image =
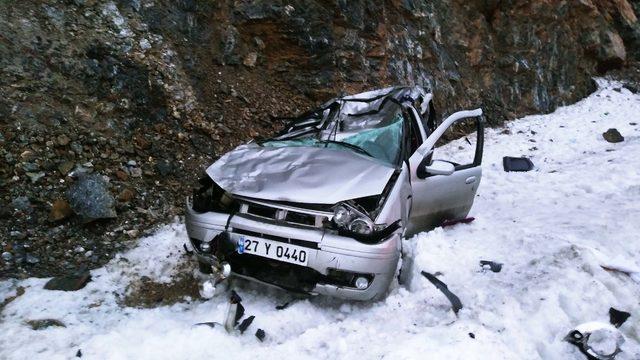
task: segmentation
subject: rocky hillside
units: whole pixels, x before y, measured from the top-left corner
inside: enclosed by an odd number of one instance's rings
[[[281,125],[274,117],[298,113],[340,92],[349,92],[394,84],[422,84],[434,90],[436,104],[442,113],[473,106],[483,106],[492,125],[527,113],[552,111],[555,107],[582,98],[592,90],[592,77],[615,70],[624,76],[626,67],[638,58],[640,50],[640,3],[625,0],[523,1],[485,0],[388,1],[304,0],[281,1],[145,0],[98,1],[90,0],[38,1],[0,1],[0,158],[0,276],[51,275],[102,264],[131,239],[182,212],[181,205],[194,180],[215,157],[250,137],[270,134]]]

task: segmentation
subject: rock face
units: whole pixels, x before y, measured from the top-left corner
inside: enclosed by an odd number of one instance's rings
[[[637,55],[640,28],[636,15],[638,4],[632,5],[625,0],[607,1],[464,1],[336,1],[332,2],[303,0],[282,2],[248,2],[222,1],[208,7],[201,5],[181,9],[195,18],[196,26],[187,28],[189,37],[208,46],[186,49],[199,64],[212,57],[219,64],[257,63],[270,83],[279,83],[314,100],[324,99],[339,91],[357,91],[381,85],[404,83],[426,85],[434,90],[436,104],[445,112],[475,106],[484,106],[490,123],[497,124],[505,119],[526,113],[551,111],[559,105],[577,100],[592,90],[591,76],[624,66],[630,56]]]
[[[166,0],[54,0],[46,2],[9,1],[0,2],[0,186],[0,227],[0,234],[20,234],[0,238],[0,252],[12,255],[0,258],[0,276],[22,274],[46,276],[66,273],[69,269],[102,265],[136,233],[178,215],[192,183],[215,157],[252,137],[272,135],[283,123],[275,118],[301,112],[337,94],[397,84],[421,84],[433,90],[437,107],[443,115],[462,108],[482,106],[491,125],[528,113],[552,111],[557,106],[580,99],[593,89],[592,77],[613,71],[624,76],[625,67],[634,66],[640,54],[640,3],[626,0],[526,1],[482,0],[387,1],[361,0],[220,1]],[[101,198],[110,202],[97,217],[111,218],[86,225],[80,216],[70,214],[63,203],[53,204],[77,185],[74,177],[95,173],[110,180]],[[76,213],[92,212],[77,199],[68,201]]]

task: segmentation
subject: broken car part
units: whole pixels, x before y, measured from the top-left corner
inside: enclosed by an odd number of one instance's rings
[[[472,206],[481,178],[484,120],[480,109],[453,113],[439,124],[429,95],[423,87],[387,88],[333,99],[314,110],[292,119],[283,131],[275,137],[247,143],[225,154],[208,168],[200,186],[187,201],[186,224],[188,234],[201,270],[224,275],[222,264],[229,264],[229,276],[246,279],[306,295],[329,295],[347,299],[367,301],[384,296],[395,274],[400,256],[402,238],[440,225],[444,219],[464,219]],[[457,163],[448,159],[433,159],[438,153],[436,143],[450,127],[468,119],[476,125],[477,142],[466,163]]]
[[[485,260],[481,260],[480,262],[480,266],[484,269],[488,268],[489,269],[493,272],[497,273],[501,271],[503,264],[501,263],[490,261]]]
[[[526,172],[532,170],[534,167],[533,163],[530,159],[523,157],[517,158],[519,157],[514,157],[504,156],[503,159],[503,165],[504,171],[509,172]]]
[[[242,321],[238,327],[238,329],[242,335],[251,324],[255,318],[255,316],[251,315]]]
[[[233,290],[232,290],[227,310],[227,314],[224,323],[225,330],[230,333],[235,328],[238,323],[239,319],[244,315],[245,310],[241,303],[243,301],[238,294]]]
[[[246,318],[239,324],[239,320],[244,316],[245,310],[241,303],[242,301],[241,297],[232,289],[230,296],[226,315],[223,326],[224,326],[226,332],[231,333],[234,329],[238,329],[242,335],[251,324],[256,317],[252,315]],[[223,325],[215,322],[202,322],[194,324],[194,326],[208,326],[213,328],[217,325]]]
[[[200,283],[200,287],[199,291],[202,298],[209,299],[216,295],[220,290],[219,284],[225,280],[231,273],[231,266],[226,262],[219,262],[216,257],[211,256],[208,263],[202,262],[199,263],[201,272],[206,278]],[[211,249],[207,246],[205,247],[203,243],[200,250],[204,253],[209,253]]]
[[[263,342],[266,336],[266,334],[264,330],[260,329],[258,329],[255,334],[256,338],[262,342]]]
[[[585,355],[590,360],[610,360],[615,358],[617,354],[621,352],[620,346],[624,343],[625,339],[621,332],[615,327],[609,324],[598,322],[588,322],[580,325],[566,335],[564,340],[578,347],[579,351]]]
[[[619,328],[631,315],[629,312],[623,311],[618,310],[612,307],[609,310],[610,323],[617,328]]]
[[[421,274],[426,278],[437,288],[444,294],[451,303],[453,312],[457,315],[458,311],[463,308],[463,306],[459,298],[449,290],[447,285],[432,274],[425,271],[421,271]]]

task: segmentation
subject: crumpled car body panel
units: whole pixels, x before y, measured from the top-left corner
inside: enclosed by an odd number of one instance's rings
[[[328,295],[346,299],[365,301],[382,298],[397,275],[403,237],[439,224],[444,220],[465,218],[471,206],[480,180],[483,139],[481,110],[459,112],[451,115],[439,126],[429,93],[422,86],[388,88],[333,99],[315,109],[293,118],[281,118],[290,122],[274,137],[244,144],[227,153],[206,169],[207,174],[187,202],[185,221],[188,235],[202,272],[212,274],[213,287],[225,274],[309,295]],[[478,135],[470,163],[457,163],[433,158],[435,143],[449,127],[465,118],[474,118]],[[445,162],[448,170],[432,165]]]
[[[240,146],[223,156],[206,170],[207,174],[222,188],[232,194],[267,200],[322,204],[333,204],[346,200],[380,194],[395,170],[393,167],[347,150],[307,147],[262,147],[252,144]]]

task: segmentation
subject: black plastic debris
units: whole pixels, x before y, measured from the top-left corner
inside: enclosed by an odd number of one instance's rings
[[[244,315],[245,311],[245,310],[241,303],[242,301],[241,297],[233,290],[231,291],[231,295],[230,302],[233,304],[237,304],[237,310],[235,316],[234,322],[234,326],[238,324],[239,319]]]
[[[463,308],[463,306],[459,298],[449,290],[447,285],[432,274],[425,271],[421,271],[421,274],[431,282],[437,288],[445,295],[452,305],[452,309],[457,316],[458,311]]]
[[[576,346],[580,352],[586,356],[588,360],[597,360],[599,359],[589,353],[585,347],[588,335],[586,339],[581,332],[577,330],[574,330],[565,336],[564,340]]]
[[[467,217],[467,218],[451,220],[444,220],[441,225],[442,228],[447,227],[455,225],[461,223],[466,224],[470,223],[476,219],[473,217]]]
[[[238,327],[238,329],[242,335],[251,324],[255,318],[256,317],[252,315],[242,321]]]
[[[526,172],[532,170],[534,167],[533,163],[530,159],[523,157],[517,158],[519,157],[514,157],[504,156],[503,159],[503,165],[504,171],[509,172]]]
[[[564,340],[576,346],[581,353],[589,360],[613,360],[621,350],[619,344],[625,340],[616,340],[616,345],[614,350],[606,353],[601,349],[593,348],[590,344],[590,339],[594,332],[601,331],[596,329],[593,333],[588,331],[582,332],[578,329],[574,329],[565,336]],[[602,337],[602,334],[595,336]],[[600,339],[596,341],[602,341]]]
[[[238,306],[237,309],[236,313],[235,318],[234,326],[238,324],[239,321],[243,316],[245,312],[245,310],[242,304],[238,303],[237,306]]]
[[[262,342],[263,342],[266,336],[266,334],[264,330],[260,329],[258,329],[255,334],[256,337]]]
[[[475,339],[475,334],[471,332],[468,333],[468,334],[470,338]]]
[[[230,302],[235,303],[240,303],[242,302],[242,298],[234,291],[236,290],[231,290]]]
[[[609,310],[610,323],[617,328],[618,328],[626,322],[626,321],[631,315],[629,312],[618,310],[612,307]]]
[[[224,324],[225,330],[228,332],[232,332],[234,328],[238,325],[239,320],[241,319],[245,312],[245,310],[241,303],[242,299],[234,290],[232,290],[229,302],[229,306],[227,311],[227,315]]]
[[[501,271],[503,264],[501,263],[496,262],[492,261],[482,260],[480,262],[480,266],[484,269],[488,267],[492,272],[497,273]]]
[[[82,356],[82,352],[81,349],[77,349],[79,350],[77,351],[75,356],[79,358],[83,357]]]
[[[276,310],[281,310],[285,309],[290,306],[291,302],[287,302],[285,303],[280,305],[276,305]]]

